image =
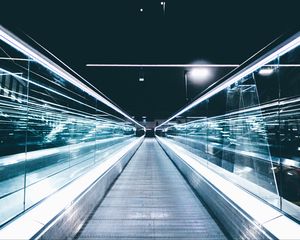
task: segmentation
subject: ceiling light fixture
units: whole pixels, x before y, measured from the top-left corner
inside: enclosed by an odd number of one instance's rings
[[[274,71],[274,69],[272,68],[261,68],[258,73],[263,76],[266,76],[271,75]]]
[[[190,77],[194,80],[204,80],[211,76],[211,71],[207,68],[195,68],[188,72],[189,76]]]

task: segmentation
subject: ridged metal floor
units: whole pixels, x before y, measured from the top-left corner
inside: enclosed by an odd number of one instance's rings
[[[130,161],[103,201],[93,214],[80,233],[79,239],[226,239],[223,233],[202,204],[195,195],[185,180],[180,174],[171,161],[157,143],[155,139],[146,139]]]

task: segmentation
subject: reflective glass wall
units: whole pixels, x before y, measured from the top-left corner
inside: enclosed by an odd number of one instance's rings
[[[113,153],[136,139],[136,132],[140,130],[140,126],[98,99],[93,96],[84,89],[64,78],[64,69],[60,74],[44,64],[29,56],[21,49],[16,49],[14,44],[9,44],[0,40],[0,226],[77,178],[94,166],[100,163]],[[4,33],[0,27],[0,37]]]
[[[199,161],[231,181],[299,220],[300,220],[300,78],[300,60],[299,33],[298,33],[266,53],[262,57],[255,59],[235,74],[233,74],[199,97],[191,108],[188,107],[173,119],[156,129],[156,134],[163,137],[183,147],[198,156]],[[295,44],[291,44],[294,40]]]

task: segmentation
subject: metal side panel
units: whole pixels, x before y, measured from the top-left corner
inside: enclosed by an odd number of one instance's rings
[[[85,192],[72,204],[63,212],[54,220],[46,226],[38,233],[36,235],[33,239],[73,239],[81,228],[91,213],[94,209],[102,200],[106,193],[119,175],[122,171],[131,158],[135,153],[142,143],[142,140],[130,150],[89,188],[86,192]]]
[[[234,239],[276,239],[275,237],[253,221],[250,217],[232,203],[228,198],[223,195],[198,173],[189,166],[176,154],[169,147],[162,143],[163,142],[158,141],[167,154],[171,159],[189,183],[199,196],[205,203],[216,218],[230,236]]]

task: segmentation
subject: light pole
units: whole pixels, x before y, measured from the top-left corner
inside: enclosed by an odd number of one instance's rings
[[[184,74],[185,90],[185,95],[186,101],[187,103],[189,99],[188,94],[188,83],[189,77],[193,82],[197,82],[199,83],[205,81],[206,81],[211,78],[212,74],[212,71],[207,67],[198,67],[200,68],[195,68],[188,70],[184,70]]]
[[[163,1],[161,3],[163,10],[163,15],[165,16],[166,7],[166,3],[167,2]]]
[[[188,71],[186,70],[184,70],[184,77],[185,91],[185,99],[187,103],[188,101],[188,85],[187,87],[188,79]]]

